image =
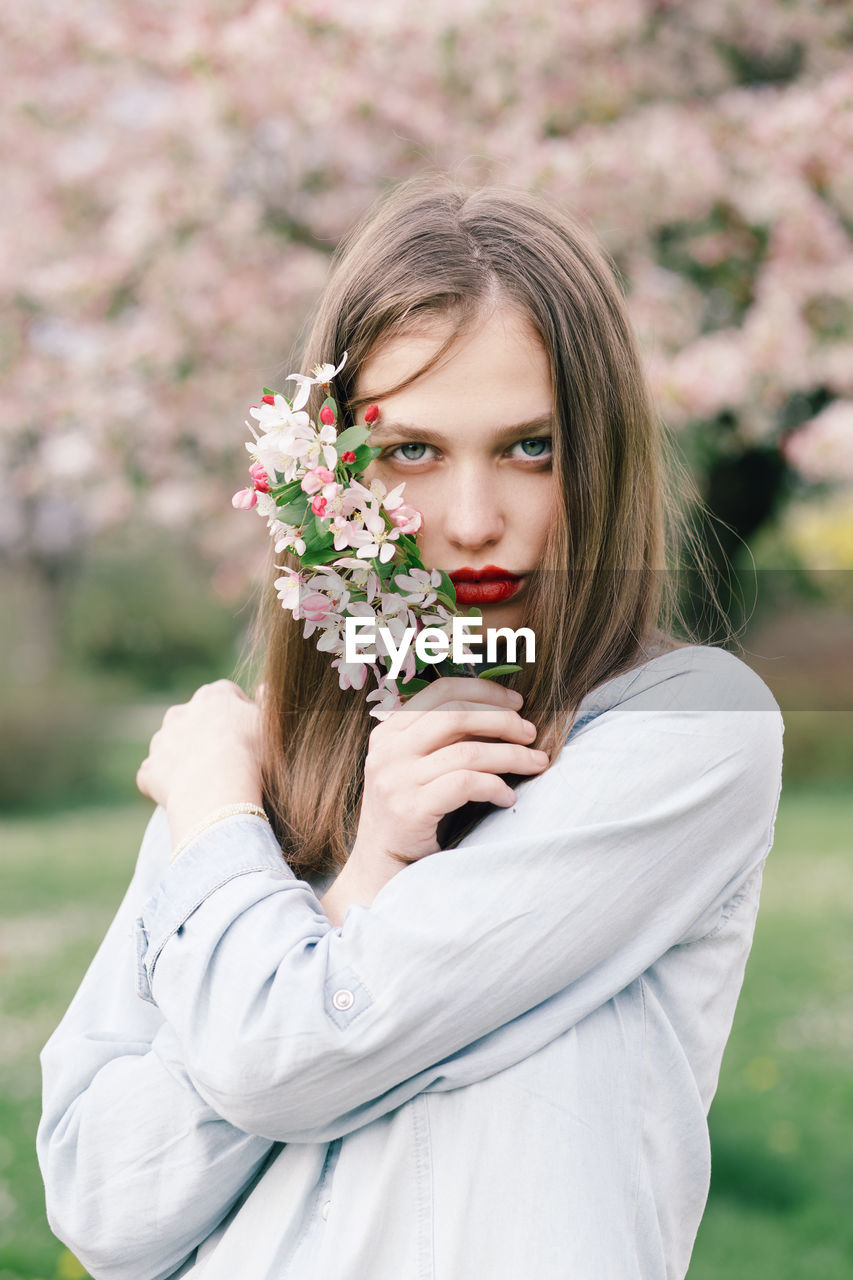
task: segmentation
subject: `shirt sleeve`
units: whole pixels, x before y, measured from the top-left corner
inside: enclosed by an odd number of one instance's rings
[[[189,1077],[216,1112],[244,1131],[285,1142],[337,1138],[400,1105],[418,1092],[468,1083],[531,1053],[617,994],[671,948],[712,931],[729,899],[767,855],[781,786],[782,717],[766,686],[732,654],[705,649],[698,667],[658,664],[619,703],[596,714],[568,741],[547,773],[520,786],[515,811],[496,811],[460,846],[421,859],[384,886],[370,908],[350,906],[340,927],[332,927],[310,887],[291,873],[268,826],[256,818],[233,817],[197,837],[165,875],[137,920],[139,995],[156,1003],[178,1036]],[[523,1049],[513,1031],[524,1017]]]
[[[220,1222],[271,1150],[271,1141],[242,1132],[223,1120],[197,1092],[184,1067],[176,1034],[156,1007],[137,998],[133,920],[165,868],[171,848],[165,812],[159,808],[149,822],[134,875],[122,904],[60,1025],[42,1050],[43,1108],[37,1136],[37,1152],[45,1185],[47,1217],[51,1228],[98,1280],[156,1280],[169,1275]]]

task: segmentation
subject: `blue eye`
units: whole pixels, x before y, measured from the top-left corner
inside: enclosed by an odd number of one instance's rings
[[[389,456],[393,456],[401,454],[404,460],[415,462],[424,460],[425,455],[416,451],[428,449],[431,447],[424,443],[412,441],[404,443],[390,450]]]
[[[524,457],[532,459],[540,459],[551,455],[552,451],[552,442],[550,437],[537,437],[526,439],[518,442],[514,448],[521,446]]]

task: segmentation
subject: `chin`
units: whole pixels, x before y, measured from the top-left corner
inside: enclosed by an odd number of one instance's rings
[[[485,641],[485,633],[488,628],[507,628],[516,630],[524,626],[523,612],[520,608],[504,605],[481,606],[482,616],[482,627]]]
[[[516,629],[522,625],[518,610],[508,609],[504,606],[496,606],[492,607],[484,606],[482,610],[483,629],[505,627]]]

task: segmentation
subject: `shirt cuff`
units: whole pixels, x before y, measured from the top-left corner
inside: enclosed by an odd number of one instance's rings
[[[136,990],[139,997],[155,1005],[151,985],[158,957],[169,938],[180,930],[185,921],[207,898],[231,879],[251,872],[270,871],[278,874],[282,879],[296,881],[297,877],[288,864],[268,822],[254,815],[237,815],[221,820],[202,832],[169,868],[135,922],[137,966]]]

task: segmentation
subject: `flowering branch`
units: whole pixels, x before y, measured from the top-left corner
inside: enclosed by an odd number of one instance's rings
[[[385,630],[398,649],[405,634],[427,626],[450,638],[453,618],[458,615],[454,584],[445,572],[423,566],[414,536],[423,523],[421,513],[403,501],[403,482],[389,491],[378,478],[365,485],[362,475],[380,450],[367,444],[369,428],[379,417],[378,405],[367,407],[364,426],[356,424],[338,433],[339,409],[328,388],[347,361],[345,352],[339,364],[319,364],[310,375],[290,374],[298,389],[291,399],[266,387],[260,404],[249,410],[258,427],[246,422],[254,438],[245,444],[252,460],[249,472],[253,484],[232,496],[233,507],[256,510],[265,518],[277,553],[287,550],[300,560],[300,570],[280,566],[283,575],[274,582],[282,606],[303,622],[306,639],[319,630],[317,649],[331,654],[341,687],[362,689],[372,668],[378,687],[366,695],[371,715],[382,721],[405,700],[439,675],[474,675],[489,679],[521,668],[504,665],[476,672],[472,665],[450,661],[429,662],[414,647],[407,650],[398,675],[392,678],[392,651],[381,635]],[[373,620],[379,637],[376,663],[346,660],[346,618]],[[315,424],[305,409],[312,387],[321,385],[326,393]]]

